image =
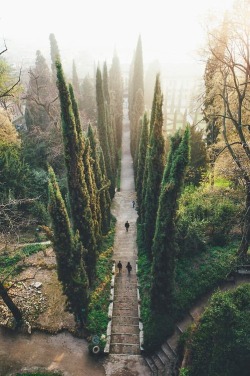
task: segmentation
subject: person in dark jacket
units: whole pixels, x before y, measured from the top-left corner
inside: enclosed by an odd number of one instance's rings
[[[122,264],[120,260],[117,265],[119,272],[120,273],[122,269]]]
[[[127,233],[130,225],[128,221],[126,221],[125,226]]]
[[[126,267],[128,271],[128,274],[129,276],[132,269],[132,267],[129,261],[126,266]]]

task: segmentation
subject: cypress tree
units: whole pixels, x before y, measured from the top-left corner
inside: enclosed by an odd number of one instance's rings
[[[87,121],[90,122],[95,123],[97,119],[96,118],[96,101],[95,88],[93,83],[90,77],[87,75],[83,80],[83,81],[81,85],[81,95],[82,101],[81,99],[82,104],[81,109],[84,113]]]
[[[83,261],[83,248],[79,238],[79,234],[73,235],[71,228],[69,219],[64,201],[61,195],[60,191],[53,169],[49,166],[49,211],[52,219],[53,241],[53,246],[56,256],[58,280],[62,283],[63,291],[67,298],[67,309],[73,313],[77,321],[83,324],[87,317],[88,305],[88,280]]]
[[[54,34],[52,32],[49,36],[50,42],[50,46],[51,62],[52,60],[51,66],[52,76],[54,80],[55,82],[56,80],[56,61],[59,60],[60,60],[60,54],[57,42]]]
[[[137,173],[136,186],[137,196],[138,210],[139,220],[141,220],[141,210],[143,195],[143,180],[145,168],[147,150],[148,146],[149,134],[148,124],[149,122],[147,116],[145,112],[143,119],[143,123],[141,133],[139,149],[138,162]]]
[[[98,117],[97,124],[98,132],[100,144],[103,152],[108,179],[109,179],[111,184],[110,187],[110,195],[113,199],[115,192],[115,178],[113,174],[111,159],[110,153],[110,149],[108,131],[105,106],[102,78],[101,72],[98,67],[96,77],[96,88],[97,110]]]
[[[147,162],[147,170],[148,168],[147,177],[146,192],[144,200],[144,207],[145,211],[144,222],[144,236],[145,246],[148,251],[150,258],[151,256],[151,252],[152,242],[155,230],[156,212],[157,214],[158,203],[160,192],[160,188],[164,167],[164,156],[165,152],[164,148],[165,142],[162,132],[163,122],[163,115],[162,110],[163,98],[161,90],[159,75],[157,74],[155,86],[155,118],[153,127],[150,138],[149,148]]]
[[[100,149],[98,152],[97,145],[97,140],[91,125],[89,125],[88,130],[88,139],[90,143],[90,152],[93,165],[93,169],[97,191],[97,202],[99,203],[100,213],[100,220],[102,233],[105,234],[107,233],[110,227],[110,208],[111,202],[109,192],[109,187],[110,183],[105,175],[103,155],[104,154],[100,155]],[[100,164],[102,165],[103,170],[102,172]]]
[[[92,159],[90,155],[91,154],[90,145],[89,139],[86,137],[84,137],[84,141],[85,145],[83,156],[83,160],[85,172],[85,178],[88,189],[88,191],[90,199],[90,205],[93,221],[95,233],[95,237],[97,242],[97,244],[99,244],[101,240],[101,219],[100,204],[99,199],[97,199],[98,194],[96,184],[94,173],[92,165]]]
[[[80,87],[78,75],[77,73],[75,61],[73,59],[72,70],[72,83],[74,90],[75,95],[77,99],[78,105],[80,105]]]
[[[134,139],[134,149],[135,147],[134,154],[134,163],[135,169],[134,167],[135,181],[136,181],[137,172],[138,156],[139,150],[140,134],[142,126],[142,115],[144,111],[144,100],[143,93],[141,89],[139,89],[136,94],[136,96],[133,110],[134,116],[134,122],[135,126],[133,135]]]
[[[189,157],[189,129],[187,128],[182,138],[178,134],[172,138],[172,142],[167,164],[165,168],[161,186],[161,192],[159,200],[159,205],[156,222],[156,227],[152,249],[153,255],[152,272],[151,301],[151,307],[155,312],[162,313],[171,313],[174,301],[174,277],[176,252],[175,237],[175,219],[178,203],[177,199],[179,197],[185,172]]]
[[[110,212],[111,200],[109,192],[107,189],[110,183],[107,177],[105,162],[104,156],[101,148],[99,148],[98,152],[100,168],[102,172],[102,187],[100,190],[100,194],[101,202],[103,202],[105,206],[102,209],[102,227],[103,233],[105,233],[109,230],[110,226],[110,221],[111,217]],[[102,200],[102,195],[104,196]]]
[[[138,131],[137,129],[139,125],[137,120],[143,115],[144,111],[144,77],[143,64],[142,47],[141,36],[139,36],[135,53],[133,65],[133,70],[131,84],[132,86],[130,99],[131,103],[129,103],[129,116],[131,128],[131,153],[134,160],[136,150],[137,142],[137,137]],[[143,99],[143,104],[141,112],[138,118],[138,112],[135,106],[139,106],[136,104],[136,97],[139,90],[141,91],[140,95],[142,95]]]
[[[116,154],[116,143],[115,136],[114,121],[113,117],[111,113],[110,102],[110,96],[109,89],[108,74],[106,61],[103,66],[103,90],[105,107],[106,119],[107,132],[108,140],[108,144],[110,148],[109,152],[111,161],[112,174],[115,179],[116,171],[116,159],[117,161]]]
[[[119,59],[115,51],[113,58],[112,63],[109,74],[110,89],[111,103],[111,111],[114,115],[114,124],[116,136],[115,139],[116,139],[117,149],[121,148],[122,138],[122,133],[123,111],[123,83]]]
[[[88,275],[91,280],[95,271],[96,259],[96,243],[93,220],[90,208],[90,200],[84,174],[84,167],[82,157],[82,143],[80,142],[73,110],[69,91],[66,84],[61,64],[58,60],[55,67],[57,67],[58,87],[61,106],[62,128],[65,161],[67,172],[69,195],[72,218],[74,229],[79,231],[80,239],[83,245],[88,251],[86,257],[86,263]]]

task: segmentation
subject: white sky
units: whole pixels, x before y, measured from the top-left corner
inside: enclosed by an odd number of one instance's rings
[[[6,0],[1,2],[0,25],[0,36],[6,40],[9,50],[14,46],[18,46],[35,57],[35,51],[39,49],[45,56],[49,56],[49,34],[54,33],[61,53],[61,57],[74,59],[80,50],[89,54],[96,60],[111,62],[115,47],[121,62],[130,64],[139,34],[141,34],[143,51],[144,64],[157,59],[163,64],[167,62],[173,64],[186,63],[197,64],[198,60],[196,53],[197,48],[202,45],[204,36],[203,32],[205,15],[208,11],[212,11],[217,15],[223,10],[231,8],[233,0],[151,0],[65,0],[39,0]]]

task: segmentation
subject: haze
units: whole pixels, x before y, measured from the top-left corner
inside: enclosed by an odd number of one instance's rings
[[[8,48],[8,52],[5,56],[15,57],[20,62],[26,60],[34,60],[36,50],[40,50],[45,57],[49,57],[49,34],[54,33],[58,43],[62,59],[66,61],[81,58],[86,59],[86,65],[91,61],[101,61],[105,60],[110,64],[115,48],[122,64],[130,64],[139,34],[142,38],[143,54],[145,65],[157,59],[163,65],[182,68],[184,64],[195,69],[199,69],[200,62],[196,51],[204,42],[204,22],[206,14],[210,12],[217,16],[221,16],[224,10],[231,8],[233,0],[213,0],[205,1],[189,0],[177,0],[173,1],[159,0],[148,2],[137,0],[129,0],[125,1],[117,0],[94,0],[86,1],[72,0],[65,3],[58,1],[51,1],[13,0],[2,2],[1,7],[0,27],[1,47],[5,38]]]

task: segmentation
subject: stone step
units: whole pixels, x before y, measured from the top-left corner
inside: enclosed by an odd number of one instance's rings
[[[112,334],[125,334],[123,333],[130,334],[135,334],[139,336],[139,325],[129,325],[115,324],[117,325],[112,324]]]
[[[124,325],[139,325],[138,311],[137,314],[134,316],[128,315],[124,317],[122,317],[119,315],[114,315],[113,313],[112,320],[112,326],[115,325],[121,324]]]
[[[138,309],[136,308],[131,307],[126,309],[118,307],[114,307],[113,310],[113,315],[117,316],[121,316],[125,317],[127,316],[131,316],[135,317],[138,316]]]
[[[124,334],[113,334],[112,332],[111,337],[111,344],[114,343],[131,344],[138,344],[139,346],[139,335],[137,334],[126,333]]]
[[[137,291],[132,289],[128,291],[127,289],[124,289],[119,292],[119,294],[115,289],[114,296],[114,300],[120,301],[122,302],[131,301],[129,300],[133,301],[137,300]]]
[[[139,345],[131,344],[113,343],[111,343],[110,348],[110,353],[113,354],[119,354],[136,355],[140,355],[141,353],[141,351]]]
[[[115,300],[114,302],[114,306],[117,307],[121,308],[122,309],[138,308],[138,304],[137,301],[134,301],[132,300],[124,302],[118,301]]]
[[[163,343],[161,347],[162,351],[164,352],[166,357],[170,360],[172,360],[174,356],[173,352],[170,347],[169,347],[167,343]]]
[[[155,354],[151,355],[151,359],[152,359],[155,365],[158,370],[158,372],[160,372],[161,372],[161,374],[165,367],[164,366],[164,365],[161,360],[158,356],[157,353],[153,353]]]

